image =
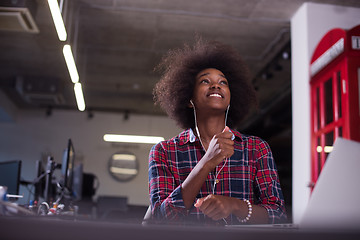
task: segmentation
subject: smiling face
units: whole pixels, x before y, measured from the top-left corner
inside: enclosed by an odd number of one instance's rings
[[[195,85],[193,95],[193,101],[197,109],[195,110],[202,109],[225,110],[230,103],[230,91],[228,82],[226,78],[222,72],[216,69],[212,68],[208,68],[201,71],[197,74],[195,81]]]

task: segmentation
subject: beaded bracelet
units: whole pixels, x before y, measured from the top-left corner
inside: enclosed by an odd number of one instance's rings
[[[242,200],[247,204],[248,208],[248,214],[244,219],[240,219],[238,220],[242,223],[247,223],[245,222],[249,221],[250,218],[252,214],[252,205],[249,200],[245,199]]]

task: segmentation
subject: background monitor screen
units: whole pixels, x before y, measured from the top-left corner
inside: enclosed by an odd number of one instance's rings
[[[2,186],[6,186],[7,188],[7,193],[9,194],[18,195],[19,193],[20,178],[21,170],[21,161],[19,160],[13,160],[15,161],[0,162],[0,185]]]
[[[62,174],[64,181],[63,186],[71,193],[73,189],[73,174],[74,168],[75,152],[71,139],[68,140],[68,145],[64,152],[62,164]]]
[[[73,200],[78,201],[82,199],[82,195],[83,179],[83,165],[80,163],[75,165],[73,172],[73,183],[72,190]]]

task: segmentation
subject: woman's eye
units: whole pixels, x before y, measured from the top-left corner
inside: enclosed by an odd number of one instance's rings
[[[203,81],[202,79],[200,83],[209,83],[209,80],[207,79],[203,79]]]
[[[228,82],[224,80],[223,80],[219,82],[223,85],[228,85]]]

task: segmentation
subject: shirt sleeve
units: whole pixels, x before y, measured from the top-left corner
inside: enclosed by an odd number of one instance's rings
[[[150,199],[152,207],[152,219],[155,221],[178,221],[182,219],[186,216],[187,212],[182,198],[181,189],[181,185],[175,181],[174,175],[169,166],[169,163],[167,158],[167,154],[163,147],[162,142],[152,147],[149,156],[149,185]]]
[[[258,192],[258,197],[259,205],[264,207],[267,211],[269,216],[269,223],[277,223],[284,222],[287,218],[286,212],[284,204],[284,200],[281,188],[276,166],[273,158],[271,150],[267,142],[261,141],[257,146],[257,156],[256,167],[257,169],[255,185],[255,192]]]

